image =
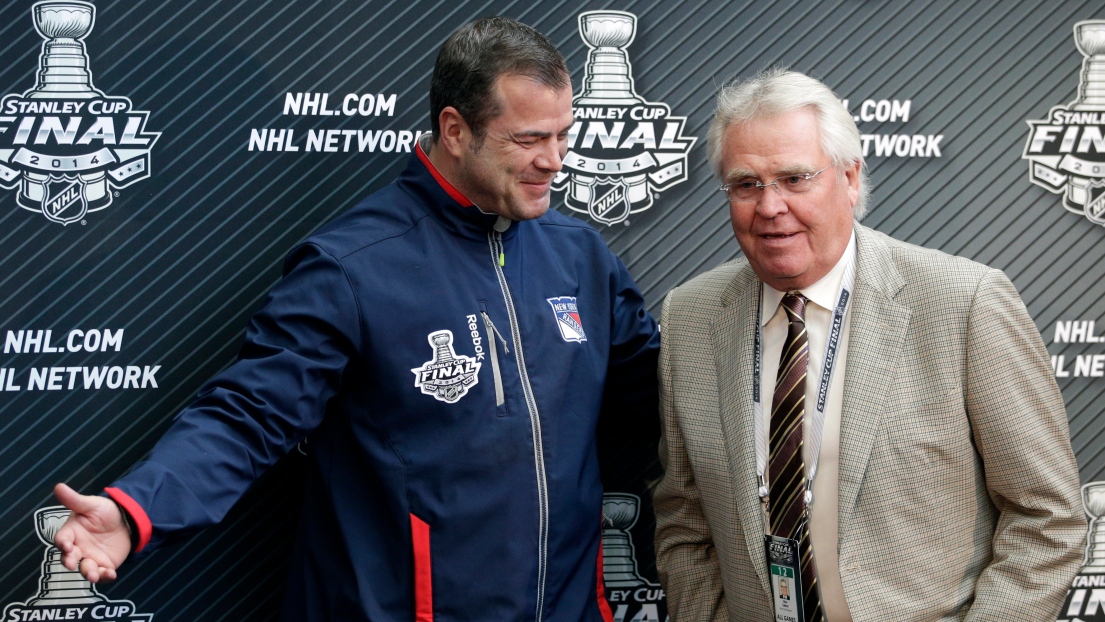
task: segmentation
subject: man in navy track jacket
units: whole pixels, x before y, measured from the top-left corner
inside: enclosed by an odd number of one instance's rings
[[[602,495],[596,437],[600,417],[618,417],[639,430],[656,430],[656,367],[659,333],[632,278],[593,228],[549,209],[551,180],[560,169],[573,119],[571,82],[562,56],[542,34],[509,19],[488,18],[462,27],[444,44],[435,66],[430,98],[433,140],[422,140],[399,178],[311,236],[288,255],[284,275],[250,323],[238,362],[208,382],[146,458],[99,496],[84,496],[59,483],[55,494],[73,513],[56,538],[65,565],[94,581],[111,581],[126,556],[147,554],[174,531],[215,524],[266,469],[311,434],[304,506],[285,603],[286,620],[522,620],[574,622],[612,620],[602,589],[600,545]]]

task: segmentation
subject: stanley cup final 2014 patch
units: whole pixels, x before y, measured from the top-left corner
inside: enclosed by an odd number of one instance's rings
[[[585,66],[585,76],[578,95],[572,100],[575,122],[569,133],[568,146],[562,169],[554,179],[553,188],[564,191],[564,203],[572,210],[588,214],[596,221],[605,225],[628,224],[628,215],[648,210],[659,193],[687,180],[687,155],[697,138],[682,135],[687,118],[672,115],[668,104],[647,101],[635,92],[632,70],[626,50],[636,34],[637,18],[634,14],[618,11],[591,11],[579,15],[579,29],[584,42],[591,48]]]
[[[460,400],[468,391],[478,383],[478,374],[481,364],[475,358],[457,354],[453,348],[453,333],[447,329],[428,334],[428,340],[433,350],[433,358],[420,367],[411,369],[415,376],[415,387],[420,388],[422,393],[433,396],[437,400],[448,403],[454,403]]]

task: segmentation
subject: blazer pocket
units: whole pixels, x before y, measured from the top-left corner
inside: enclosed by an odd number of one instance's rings
[[[922,464],[932,466],[943,464],[947,466],[960,462],[966,454],[974,452],[970,423],[961,393],[954,392],[940,396],[933,400],[903,406],[897,410],[886,420],[888,424],[887,447],[903,463]]]

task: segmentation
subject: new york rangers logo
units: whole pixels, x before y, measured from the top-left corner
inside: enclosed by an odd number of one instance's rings
[[[582,342],[587,340],[582,324],[578,308],[576,297],[561,296],[547,299],[552,308],[559,329],[564,340],[568,342]]]
[[[420,388],[422,392],[446,403],[455,403],[465,395],[469,389],[478,383],[478,374],[481,364],[475,358],[456,354],[452,347],[453,335],[450,330],[442,330],[428,334],[428,340],[434,351],[434,357],[419,367],[411,370],[416,377],[415,387]]]

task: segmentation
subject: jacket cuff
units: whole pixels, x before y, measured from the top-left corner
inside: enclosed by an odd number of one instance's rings
[[[132,498],[118,488],[108,487],[103,490],[110,499],[119,506],[130,535],[132,546],[132,553],[140,552],[149,542],[152,535],[152,524],[142,507]]]

